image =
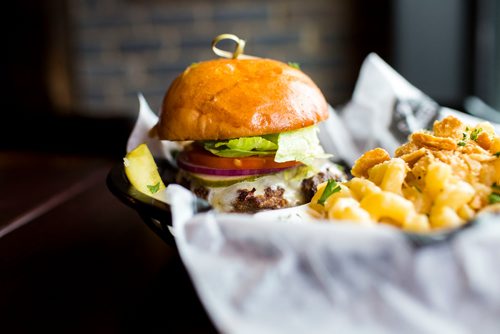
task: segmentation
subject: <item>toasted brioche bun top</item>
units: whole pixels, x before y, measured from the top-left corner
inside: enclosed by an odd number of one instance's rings
[[[319,89],[308,76],[299,70],[279,61],[267,59],[218,59],[198,63],[189,67],[179,76],[173,82],[165,95],[156,132],[160,139],[173,140],[216,140],[278,133],[306,127],[328,118],[327,102]]]

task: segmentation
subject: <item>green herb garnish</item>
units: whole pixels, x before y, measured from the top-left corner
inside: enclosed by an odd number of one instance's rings
[[[491,193],[488,198],[490,204],[500,203],[500,194],[495,193]]]
[[[482,128],[477,128],[475,129],[471,132],[470,137],[472,140],[477,141],[479,133],[482,132]]]
[[[295,62],[288,62],[288,64],[289,66],[299,70],[301,70],[300,65],[299,63]]]
[[[152,185],[147,185],[147,187],[152,194],[154,194],[158,192],[160,187],[160,182],[156,183],[158,184]]]
[[[341,189],[339,184],[334,180],[328,180],[328,182],[319,200],[318,199],[318,204],[325,206],[324,205],[326,200],[333,194],[340,191]]]
[[[488,199],[490,204],[499,203],[500,201],[500,193],[499,195],[500,189],[500,185],[493,183],[492,188],[493,192],[489,195]]]
[[[346,167],[342,165],[338,164],[335,165],[338,170],[344,173],[345,173]]]
[[[187,67],[186,71],[192,69],[196,67],[201,63],[199,62],[194,62],[192,63],[191,64],[191,65]]]
[[[465,140],[467,139],[467,133],[464,132],[462,133],[463,137],[462,135],[462,140],[458,141],[457,144],[459,146],[465,146],[466,144]]]
[[[497,157],[497,158],[500,157],[500,151],[493,154],[493,155]]]

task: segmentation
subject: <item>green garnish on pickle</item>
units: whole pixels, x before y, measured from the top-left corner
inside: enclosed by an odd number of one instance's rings
[[[147,187],[152,194],[154,194],[158,192],[160,187],[160,182],[156,183],[158,184],[152,185],[147,185]]]

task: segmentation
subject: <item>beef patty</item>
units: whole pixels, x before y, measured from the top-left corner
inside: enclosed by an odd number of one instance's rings
[[[344,180],[344,174],[339,172],[338,168],[328,168],[310,177],[303,180],[300,184],[300,192],[298,201],[290,203],[287,197],[287,190],[279,185],[263,187],[263,191],[259,193],[255,187],[245,187],[242,183],[242,188],[235,190],[234,198],[231,203],[231,211],[241,213],[253,213],[264,210],[277,209],[289,207],[294,205],[306,203],[310,201],[316,192],[318,185],[331,179],[339,181]],[[195,182],[184,174],[179,172],[177,182],[192,191],[197,196],[206,200],[208,199],[211,191],[210,188]]]

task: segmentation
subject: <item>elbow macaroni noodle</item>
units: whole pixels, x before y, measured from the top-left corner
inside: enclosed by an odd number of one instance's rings
[[[321,184],[309,205],[324,218],[335,220],[347,220],[367,225],[379,223],[387,223],[411,232],[426,232],[437,229],[446,229],[458,227],[476,215],[479,211],[500,206],[496,198],[500,199],[500,138],[489,123],[482,123],[470,128],[452,115],[434,123],[432,132],[424,131],[415,132],[409,138],[409,142],[398,148],[393,159],[385,150],[378,148],[367,152],[358,159],[352,169],[353,179],[340,184],[340,191],[333,193],[322,206],[318,202],[324,191],[326,183]]]

